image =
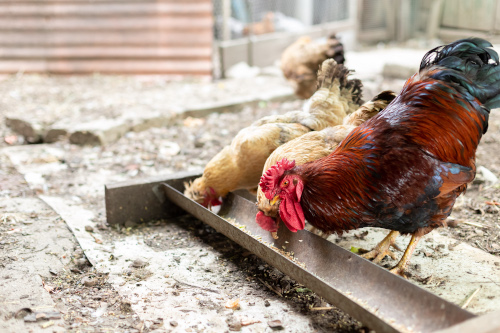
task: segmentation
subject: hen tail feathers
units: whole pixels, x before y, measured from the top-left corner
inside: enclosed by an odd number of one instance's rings
[[[362,104],[362,82],[358,79],[349,79],[348,76],[350,75],[351,71],[343,65],[338,63],[333,59],[328,59],[323,62],[319,71],[318,72],[318,89],[331,87],[334,83],[337,78],[341,88],[347,89],[351,91],[352,101],[356,104]]]
[[[333,34],[327,39],[328,51],[327,49],[326,54],[327,58],[331,58],[335,60],[338,64],[344,64],[345,60],[344,53],[344,46],[336,36],[337,35]]]

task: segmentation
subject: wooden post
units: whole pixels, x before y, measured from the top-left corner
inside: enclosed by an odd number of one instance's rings
[[[231,0],[222,0],[222,40],[226,41],[231,39],[231,31],[229,23],[229,20],[231,16]]]
[[[443,0],[437,0],[432,3],[430,11],[429,18],[427,23],[427,27],[426,36],[428,40],[432,39],[437,38],[439,28],[440,24],[441,16],[443,5],[444,4]]]
[[[311,0],[298,0],[295,2],[296,10],[295,8],[296,17],[306,25],[311,26],[313,22],[313,1]]]

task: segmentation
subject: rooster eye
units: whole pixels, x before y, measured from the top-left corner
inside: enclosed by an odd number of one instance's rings
[[[283,186],[288,186],[289,182],[290,181],[286,180],[283,182]]]

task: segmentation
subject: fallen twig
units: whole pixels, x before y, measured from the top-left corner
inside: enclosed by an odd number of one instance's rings
[[[493,283],[498,286],[500,286],[500,284],[492,279],[490,277],[486,276],[487,279],[491,281],[491,283]]]
[[[312,311],[318,311],[327,310],[331,310],[334,308],[332,307],[313,307],[309,309]]]
[[[266,287],[277,294],[278,296],[283,297],[283,294],[270,285],[266,282],[259,278],[257,279],[262,282]]]
[[[30,254],[43,251],[44,250],[47,248],[48,248],[49,244],[46,245],[46,246],[38,250],[32,251],[31,252],[19,253],[18,255]]]
[[[483,225],[478,223],[467,221],[462,221],[463,224],[465,224],[473,226],[482,228],[486,228],[487,227]]]
[[[173,277],[172,277],[177,283],[188,286],[189,287],[196,288],[208,291],[215,293],[220,293],[219,291],[212,289],[195,285],[190,284],[185,282],[180,281]]]
[[[461,307],[463,309],[464,309],[468,306],[471,301],[477,294],[482,288],[482,286],[480,286],[474,291],[462,302]]]

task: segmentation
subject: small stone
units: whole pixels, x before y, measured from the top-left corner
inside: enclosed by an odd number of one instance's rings
[[[5,119],[5,124],[17,133],[21,135],[25,138],[27,142],[32,143],[36,143],[41,142],[42,137],[43,129],[42,125],[31,120],[27,119],[22,119],[14,117],[8,117],[8,115]]]
[[[450,218],[449,218],[445,221],[447,222],[447,226],[451,228],[454,228],[458,227],[458,226],[462,221],[458,219]]]
[[[127,301],[123,301],[122,303],[121,301],[120,307],[121,311],[127,313],[132,312],[132,310],[131,303]]]
[[[55,128],[47,130],[43,137],[43,142],[49,143],[53,143],[60,140],[65,137],[66,137],[68,133],[66,129],[60,129]]]
[[[79,249],[75,250],[75,251],[73,255],[75,258],[79,258],[83,257],[83,251],[82,249]]]
[[[496,266],[500,266],[500,262],[495,262],[494,265]]]
[[[176,321],[170,321],[170,325],[173,327],[177,327],[178,326],[178,322]]]
[[[176,263],[180,263],[181,259],[179,256],[174,256],[173,259]]]
[[[227,322],[230,331],[240,331],[242,327],[241,320],[232,316],[226,319],[226,324]]]
[[[268,321],[268,326],[273,329],[280,330],[284,328],[280,320],[271,320],[273,321]]]
[[[146,266],[147,264],[146,262],[139,258],[137,259],[135,259],[131,265],[132,267],[137,268],[141,268]]]
[[[97,229],[102,230],[107,230],[108,228],[108,226],[104,223],[100,222],[102,223],[99,223],[96,225]]]
[[[94,230],[92,226],[88,225],[85,226],[85,231],[89,232],[93,232]]]
[[[476,208],[475,210],[474,208],[474,213],[478,214],[483,215],[485,214],[484,210],[480,208]]]
[[[240,302],[239,297],[238,299],[232,300],[230,299],[226,302],[225,307],[229,309],[236,310],[240,309]]]
[[[97,279],[95,278],[86,277],[82,279],[82,284],[87,287],[92,287],[96,285],[97,285]]]
[[[475,229],[475,233],[479,236],[484,236],[484,231],[483,231],[480,229]]]
[[[79,267],[83,267],[88,265],[88,262],[86,258],[81,258],[76,261],[78,262],[76,262]]]
[[[264,303],[265,307],[269,307],[270,306],[270,302],[267,300],[266,299]]]

